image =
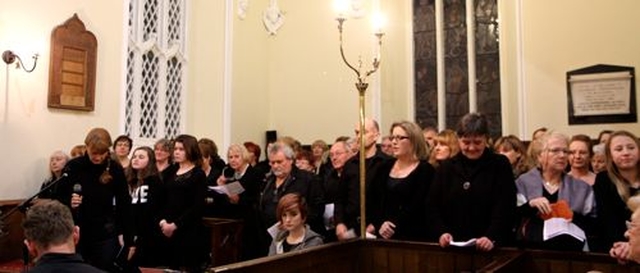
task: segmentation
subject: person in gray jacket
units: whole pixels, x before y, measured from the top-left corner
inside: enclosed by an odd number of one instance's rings
[[[323,244],[323,237],[313,231],[306,225],[307,211],[306,201],[299,194],[293,193],[285,195],[279,200],[276,213],[279,220],[278,230],[273,238],[269,251],[269,256],[307,248]]]

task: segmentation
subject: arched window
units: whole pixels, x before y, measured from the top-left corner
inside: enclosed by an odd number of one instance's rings
[[[158,139],[163,137],[172,138],[179,134],[183,131],[185,114],[184,106],[186,75],[186,4],[186,0],[129,0],[128,27],[128,45],[126,79],[125,114],[125,133],[133,138],[135,142],[144,145],[150,145]]]

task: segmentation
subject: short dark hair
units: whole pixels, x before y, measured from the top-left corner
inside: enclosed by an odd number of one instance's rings
[[[22,224],[24,234],[26,239],[34,243],[40,248],[47,249],[53,246],[64,244],[70,239],[73,234],[74,224],[72,215],[69,208],[56,200],[41,200],[27,211],[26,216]]]
[[[125,135],[121,135],[117,137],[113,143],[113,147],[114,151],[118,142],[126,142],[128,145],[129,149],[131,149],[133,145],[133,141],[132,140],[129,136]]]
[[[457,130],[458,137],[483,136],[489,136],[488,122],[486,118],[483,114],[479,113],[468,113],[460,119]]]

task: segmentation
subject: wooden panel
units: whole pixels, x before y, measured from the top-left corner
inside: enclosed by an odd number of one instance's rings
[[[93,33],[86,29],[83,22],[75,14],[63,24],[57,27],[52,31],[51,38],[51,46],[49,76],[48,106],[52,108],[58,108],[89,111],[94,111],[96,67],[97,57],[97,40]]]
[[[0,216],[4,223],[3,231],[0,237],[0,262],[5,262],[17,259],[22,259],[23,240],[24,236],[22,230],[21,225],[24,215],[22,212],[13,210],[23,201],[21,200],[7,200],[5,201],[0,201],[0,210],[2,213]]]
[[[595,271],[619,273],[640,273],[640,265],[618,265],[616,261],[604,254],[560,252],[554,251],[522,250],[506,248],[495,250],[489,253],[478,252],[473,249],[441,249],[437,244],[375,240],[357,240],[349,242],[327,244],[316,248],[214,268],[210,272],[224,271],[229,272],[303,272],[307,273],[322,272],[336,273],[351,272],[486,272],[501,273],[505,272],[532,273],[541,273],[554,272],[567,273]]]

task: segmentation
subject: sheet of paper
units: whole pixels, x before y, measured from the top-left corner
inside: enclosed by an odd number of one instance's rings
[[[344,236],[346,240],[347,239],[352,239],[357,237],[357,236],[354,229],[348,229]]]
[[[324,225],[326,229],[326,230],[330,230],[334,228],[335,228],[335,226],[333,222],[334,212],[334,204],[332,203],[325,205],[325,208],[323,216]]]
[[[239,181],[238,181],[227,184],[216,186],[209,186],[209,190],[210,189],[222,194],[231,195],[241,194],[245,190]]]
[[[475,246],[476,244],[476,238],[473,238],[467,241],[462,242],[452,241],[451,240],[450,245],[460,247],[466,247]]]
[[[586,234],[583,230],[573,223],[563,218],[559,218],[555,217],[544,221],[543,232],[543,240],[545,241],[560,235],[569,235],[579,240],[584,242],[586,238]]]

